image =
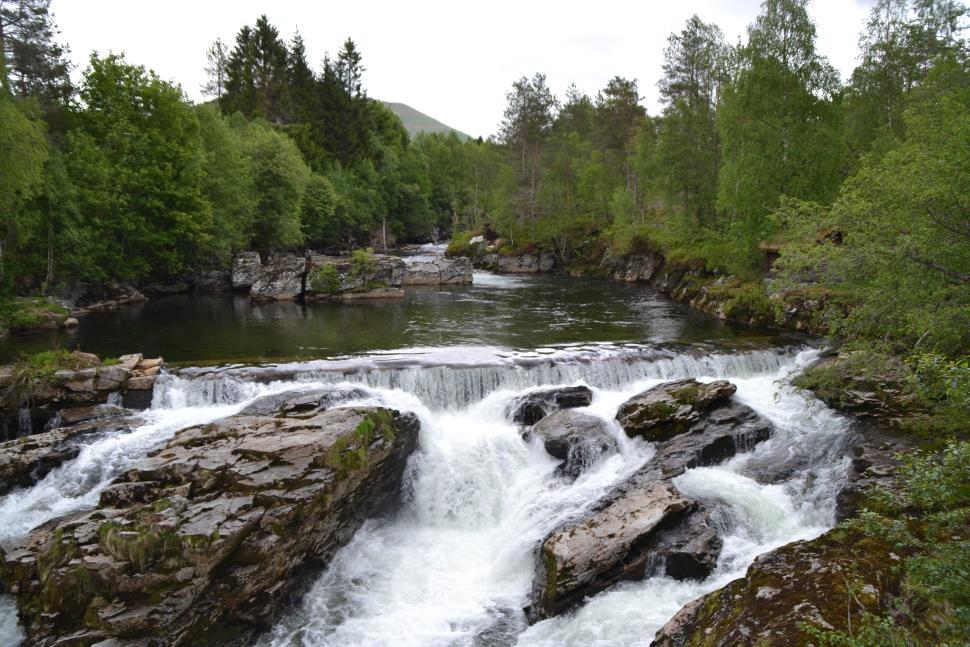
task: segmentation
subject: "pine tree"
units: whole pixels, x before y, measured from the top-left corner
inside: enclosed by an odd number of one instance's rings
[[[205,70],[208,79],[200,88],[203,95],[221,100],[226,88],[227,80],[229,50],[221,39],[216,39],[206,52],[207,63]]]
[[[663,190],[668,200],[687,216],[689,224],[709,224],[713,221],[720,156],[720,141],[715,120],[715,112],[719,90],[723,82],[726,50],[720,28],[703,22],[695,15],[690,18],[682,31],[670,35],[664,54],[663,75],[658,84],[665,105],[657,153],[659,160],[658,169]]]
[[[36,97],[47,111],[65,103],[74,92],[69,77],[68,50],[54,41],[57,32],[50,9],[50,0],[0,0],[0,89],[22,96]]]

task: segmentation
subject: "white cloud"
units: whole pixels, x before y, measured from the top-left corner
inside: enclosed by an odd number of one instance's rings
[[[486,136],[495,131],[504,107],[504,96],[513,79],[539,71],[546,73],[553,89],[561,94],[571,82],[593,95],[614,75],[637,78],[648,109],[656,113],[657,85],[667,34],[680,29],[691,13],[720,26],[730,42],[736,42],[756,16],[760,4],[757,0],[664,2],[601,0],[596,2],[507,0],[474,3],[433,0],[322,2],[236,0],[231,2],[118,0],[54,0],[52,6],[64,40],[70,45],[75,63],[83,69],[91,50],[125,52],[130,62],[141,64],[182,85],[189,96],[198,100],[207,46],[218,36],[231,44],[237,30],[265,12],[287,40],[299,26],[312,64],[320,61],[326,51],[335,52],[348,35],[356,41],[364,56],[366,88],[371,97],[404,102],[466,133]],[[815,0],[809,8],[818,27],[818,47],[845,77],[854,67],[857,41],[871,3],[847,0]]]

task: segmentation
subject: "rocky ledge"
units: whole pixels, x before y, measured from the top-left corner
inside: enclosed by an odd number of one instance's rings
[[[61,424],[61,418],[76,421],[84,419],[92,406],[112,401],[129,409],[145,409],[151,405],[156,377],[164,367],[163,358],[145,358],[140,354],[123,355],[112,363],[104,363],[96,355],[75,351],[65,357],[71,368],[35,367],[29,364],[0,367],[0,437],[7,439],[47,431]]]
[[[463,284],[472,282],[472,264],[468,258],[422,260],[410,261],[401,257],[375,254],[359,257],[331,256],[309,253],[305,256],[290,254],[274,254],[263,262],[256,251],[238,254],[234,259],[231,280],[233,289],[248,290],[252,300],[346,300],[376,298],[400,298],[404,296],[402,285],[423,285]]]
[[[657,446],[655,455],[640,469],[595,504],[586,515],[552,531],[541,543],[536,560],[533,588],[526,612],[530,623],[559,614],[580,603],[585,598],[623,580],[640,579],[657,571],[678,579],[705,578],[714,569],[722,544],[712,526],[713,511],[679,493],[671,480],[689,468],[715,464],[770,437],[773,427],[747,406],[729,400],[734,387],[727,383],[702,384],[692,380],[662,384],[621,405],[619,419],[629,436],[641,435],[644,428],[654,430],[659,438],[667,438]],[[635,418],[624,414],[645,402],[662,402],[677,401],[679,408],[655,407],[653,419],[643,410]],[[554,413],[540,423],[554,423]]]
[[[325,409],[330,400],[324,392],[314,398],[305,395],[279,407],[274,415],[266,415],[264,406],[207,426],[185,429],[106,489],[95,509],[58,519],[3,547],[0,577],[6,590],[16,597],[19,615],[30,645],[148,644],[162,635],[166,645],[223,645],[244,643],[270,627],[275,614],[365,521],[396,503],[408,455],[416,448],[419,424],[415,415],[371,407]]]

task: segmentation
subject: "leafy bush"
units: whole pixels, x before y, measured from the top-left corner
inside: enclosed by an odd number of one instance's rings
[[[330,263],[326,263],[313,273],[310,279],[310,288],[316,292],[331,294],[337,293],[340,288],[340,282],[336,266]]]
[[[893,615],[880,616],[867,611],[860,626],[853,631],[833,631],[809,630],[823,646],[848,647],[879,645],[904,646],[928,644],[963,645],[970,641],[970,441],[951,441],[939,452],[915,451],[895,457],[901,461],[895,488],[879,488],[870,492],[870,507],[856,517],[841,523],[841,529],[858,532],[884,540],[901,556],[902,588],[889,606]]]
[[[470,242],[473,237],[475,237],[475,233],[471,231],[465,231],[455,233],[446,250],[445,255],[449,257],[473,256],[477,251],[477,246],[471,244]]]
[[[377,260],[371,248],[365,249],[358,249],[353,251],[351,257],[351,276],[355,278],[365,278],[375,272],[378,266]]]

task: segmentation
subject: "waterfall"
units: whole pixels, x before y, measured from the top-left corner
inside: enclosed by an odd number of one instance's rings
[[[185,370],[158,378],[152,408],[135,416],[135,424],[87,439],[78,457],[58,467],[35,485],[0,498],[0,539],[19,536],[47,520],[96,505],[100,493],[114,478],[184,428],[235,414],[261,397],[349,384],[364,388],[363,401],[413,411],[422,419],[418,451],[412,456],[405,476],[405,505],[394,518],[369,521],[336,555],[297,608],[288,613],[263,640],[263,645],[450,645],[479,644],[604,645],[649,643],[654,631],[686,601],[739,576],[756,555],[788,541],[818,535],[832,523],[834,493],[844,470],[839,449],[846,422],[787,386],[787,374],[816,354],[789,348],[728,353],[696,348],[593,344],[520,351],[475,348],[415,349],[332,360],[270,366]],[[531,585],[534,551],[547,532],[582,513],[652,456],[653,445],[627,436],[612,419],[618,406],[627,398],[659,382],[686,377],[730,379],[738,385],[737,398],[771,420],[777,427],[775,438],[719,467],[690,470],[675,482],[682,491],[726,509],[725,548],[715,574],[703,582],[675,582],[659,577],[620,586],[598,595],[577,612],[527,628],[521,610]],[[536,441],[526,443],[505,415],[510,400],[533,388],[579,384],[591,386],[595,397],[586,411],[605,420],[620,449],[596,460],[575,482],[556,476],[557,464]],[[802,457],[788,481],[763,487],[743,474],[772,451]],[[0,635],[8,645],[17,643],[8,597],[0,602]]]

